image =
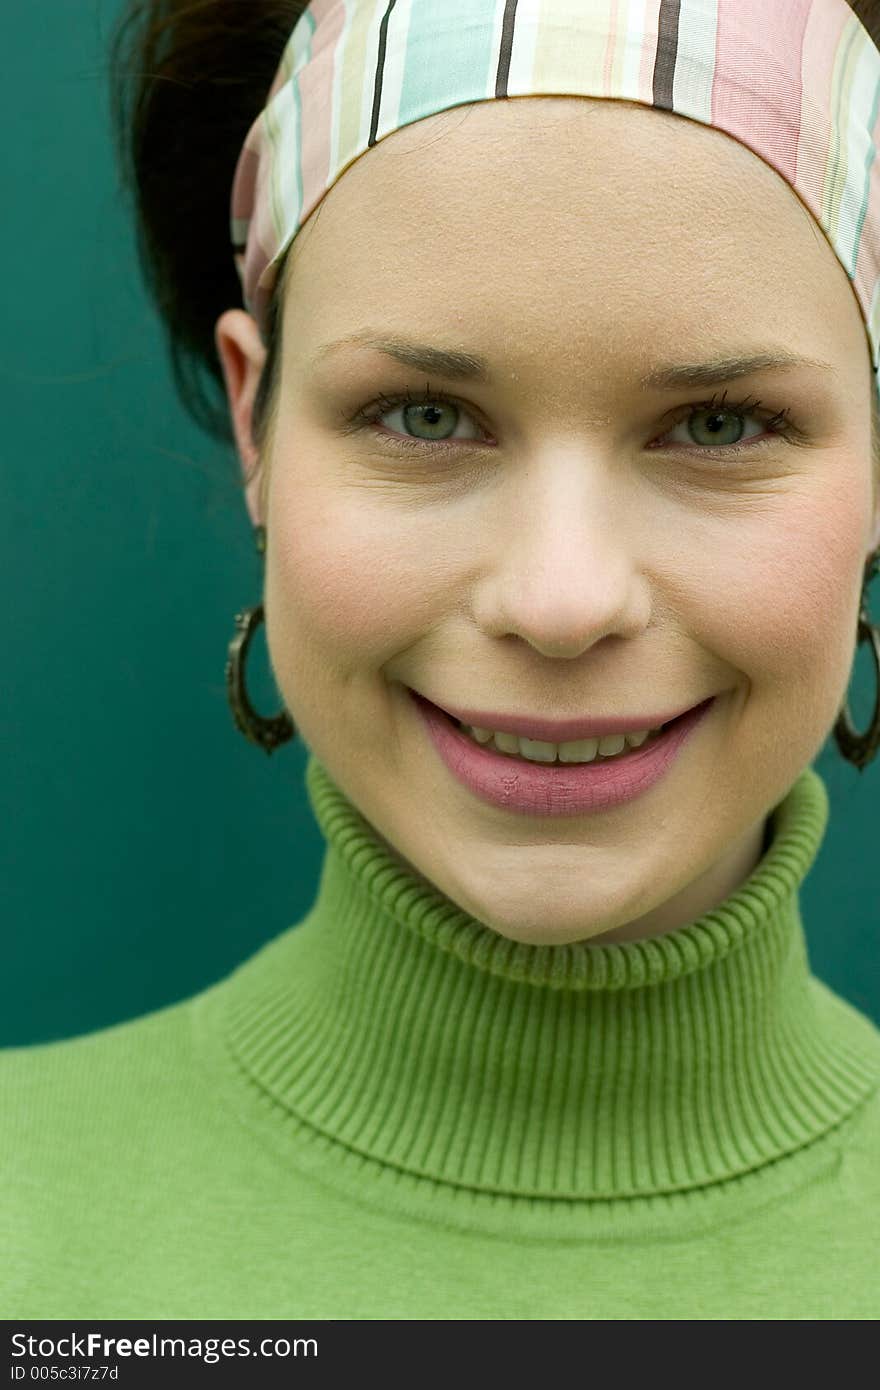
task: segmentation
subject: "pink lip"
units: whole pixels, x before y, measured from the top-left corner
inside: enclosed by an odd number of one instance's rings
[[[411,689],[410,696],[443,763],[461,783],[483,801],[506,810],[531,815],[571,815],[608,809],[637,797],[659,781],[671,765],[680,749],[715,704],[714,696],[683,715],[666,730],[643,745],[613,760],[582,764],[533,764],[498,752],[490,745],[480,745],[460,730],[446,713]]]

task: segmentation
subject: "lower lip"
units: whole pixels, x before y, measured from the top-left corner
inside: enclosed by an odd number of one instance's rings
[[[478,798],[493,806],[518,813],[545,816],[573,815],[605,810],[631,800],[646,792],[664,776],[679,752],[714,704],[715,696],[681,716],[656,738],[611,760],[582,764],[541,764],[513,758],[472,740],[450,717],[415,692],[409,692],[438,754],[451,773]]]

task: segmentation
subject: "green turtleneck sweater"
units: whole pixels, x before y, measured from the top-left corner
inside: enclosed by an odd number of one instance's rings
[[[512,942],[471,918],[396,860],[311,754],[305,784],[327,845],[317,897],[308,914],[223,979],[189,999],[76,1039],[5,1050],[0,1056],[0,1310],[4,1318],[577,1319],[877,1319],[880,1313],[880,1031],[810,973],[797,894],[825,835],[829,799],[819,775],[808,767],[772,815],[769,847],[745,884],[705,917],[656,939],[615,945],[538,946]]]

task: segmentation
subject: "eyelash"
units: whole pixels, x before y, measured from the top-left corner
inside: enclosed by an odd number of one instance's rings
[[[392,396],[381,394],[349,420],[351,430],[373,423],[386,412],[405,404],[436,405],[451,404],[461,409],[468,410],[460,402],[441,392],[434,392],[426,382],[425,392],[413,393],[409,388]],[[751,396],[728,402],[726,389],[720,395],[716,392],[711,398],[687,405],[669,427],[670,431],[694,414],[714,411],[735,414],[755,413],[761,405],[761,399]],[[474,440],[420,440],[389,432],[382,434],[382,438],[403,449],[428,450],[443,452],[478,442]],[[736,456],[768,442],[765,435],[741,445],[722,446],[714,450],[707,446],[692,445],[685,451],[707,457]],[[763,420],[766,429],[779,436],[794,432],[789,418],[788,407]]]

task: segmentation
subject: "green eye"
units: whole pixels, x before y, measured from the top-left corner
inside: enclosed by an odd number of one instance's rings
[[[692,414],[686,422],[694,442],[703,447],[711,447],[717,445],[730,445],[738,443],[742,439],[745,429],[743,416],[731,410],[699,410]]]
[[[774,435],[782,437],[796,433],[788,418],[787,408],[774,414],[760,409],[761,401],[753,397],[728,402],[726,391],[712,399],[690,404],[680,412],[678,422],[665,442],[670,444],[693,445],[697,449],[735,454],[744,452],[738,446],[753,442],[758,446],[770,441]],[[682,431],[676,437],[674,430]]]
[[[419,449],[422,444],[454,445],[478,441],[481,437],[481,430],[473,415],[453,400],[432,390],[427,382],[425,392],[416,394],[408,390],[396,396],[382,395],[367,408],[356,415],[355,422],[366,424],[384,424],[382,436],[396,447]],[[471,433],[461,433],[462,426]]]
[[[407,431],[419,437],[423,437],[429,440],[447,439],[456,428],[459,412],[457,407],[448,402],[431,402],[420,404],[407,404],[402,407],[402,417]],[[428,432],[423,436],[419,435],[422,429]]]
[[[393,447],[416,450],[425,445],[436,445],[435,454],[448,443],[451,448],[481,439],[481,428],[470,411],[443,394],[434,392],[426,381],[424,392],[415,393],[408,389],[395,396],[381,395],[347,422],[350,428],[382,424],[381,437]],[[677,422],[662,439],[654,442],[651,447],[692,445],[695,450],[735,455],[745,452],[740,445],[754,441],[757,448],[771,442],[773,437],[797,436],[798,432],[788,419],[787,408],[772,415],[766,410],[760,411],[761,401],[752,397],[728,402],[725,390],[721,395],[680,408]],[[472,432],[461,434],[461,425]],[[387,416],[398,416],[397,420],[388,420]],[[686,432],[676,436],[674,430]]]

